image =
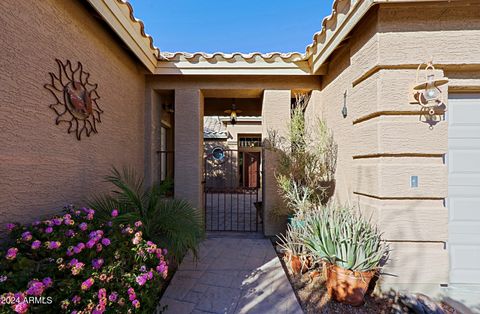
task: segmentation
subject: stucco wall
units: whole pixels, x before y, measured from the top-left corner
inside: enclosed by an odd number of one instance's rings
[[[103,25],[92,16],[80,1],[47,0],[39,1],[24,1],[6,0],[0,2],[0,42],[2,54],[0,61],[0,224],[6,221],[28,221],[60,210],[64,204],[72,202],[81,205],[91,194],[106,191],[109,186],[102,181],[112,165],[119,167],[126,165],[134,167],[142,174],[144,161],[144,105],[145,87],[143,70]],[[67,124],[55,125],[56,114],[49,107],[54,97],[43,86],[49,82],[49,72],[57,71],[56,59],[82,63],[85,71],[90,73],[90,81],[98,84],[99,103],[104,113],[101,117],[102,123],[97,125],[98,133],[78,141],[73,134],[67,134]]]
[[[478,86],[478,72],[471,69],[479,64],[478,39],[480,35],[479,5],[467,6],[443,3],[424,5],[419,9],[418,4],[386,5],[374,7],[355,29],[343,47],[337,50],[331,58],[328,67],[328,74],[322,79],[322,87],[307,110],[323,116],[334,132],[335,138],[339,145],[339,156],[337,174],[337,189],[334,198],[342,203],[348,202],[359,208],[367,215],[372,214],[393,249],[390,260],[384,269],[385,274],[380,282],[384,288],[392,286],[420,291],[436,292],[442,283],[448,283],[448,254],[445,243],[448,238],[448,210],[443,203],[447,195],[447,170],[442,157],[447,151],[447,122],[441,122],[430,131],[428,125],[419,121],[419,116],[408,114],[420,108],[409,103],[411,87],[415,81],[416,65],[432,58],[435,63],[440,64],[436,75],[455,74],[454,85],[460,89],[459,85]],[[344,119],[341,114],[346,90],[347,96],[348,117]],[[419,176],[419,188],[410,188],[410,176]],[[446,97],[448,88],[443,88]]]

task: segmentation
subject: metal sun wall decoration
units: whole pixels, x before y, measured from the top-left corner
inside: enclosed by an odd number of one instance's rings
[[[97,133],[97,123],[101,122],[100,116],[103,112],[96,101],[101,98],[96,91],[98,84],[93,84],[89,82],[89,78],[90,74],[84,71],[82,64],[78,62],[76,68],[72,68],[72,63],[68,60],[64,63],[58,59],[56,59],[58,69],[57,74],[50,72],[51,83],[43,85],[55,98],[56,102],[49,106],[57,115],[55,122],[58,124],[65,122],[69,124],[68,133],[74,132],[79,141],[84,132],[88,138],[91,133]]]

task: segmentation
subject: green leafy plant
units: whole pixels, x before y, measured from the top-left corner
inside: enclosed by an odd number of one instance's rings
[[[345,206],[341,207],[331,206],[320,207],[316,210],[304,220],[306,230],[303,234],[302,239],[305,245],[315,257],[328,263],[336,265],[344,269],[360,272],[364,272],[377,269],[380,265],[382,261],[388,257],[388,249],[382,239],[381,234],[375,226],[368,220],[359,214],[354,213],[352,209]]]
[[[275,176],[280,193],[287,206],[290,213],[306,210],[319,204],[325,204],[333,194],[338,147],[333,138],[333,134],[322,119],[316,119],[312,125],[308,125],[305,115],[305,111],[310,98],[308,94],[297,94],[295,103],[291,112],[291,120],[288,126],[288,131],[285,137],[279,136],[277,132],[270,130],[266,147],[276,152],[278,157],[278,163],[275,169]]]
[[[89,202],[89,206],[97,211],[100,218],[108,217],[112,209],[118,209],[119,215],[115,220],[122,223],[132,223],[140,219],[144,224],[144,234],[146,238],[169,247],[171,255],[176,262],[180,261],[188,249],[196,256],[199,243],[204,236],[200,212],[185,201],[165,198],[165,193],[170,188],[163,185],[155,185],[149,188],[145,188],[141,177],[136,174],[134,170],[125,167],[121,172],[114,167],[110,174],[105,179],[115,187],[111,194],[96,196]]]

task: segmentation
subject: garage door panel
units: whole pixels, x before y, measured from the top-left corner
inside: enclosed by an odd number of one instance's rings
[[[480,94],[450,94],[448,106],[449,110],[447,117],[449,126],[449,149],[447,158],[449,171],[449,189],[448,196],[449,218],[449,242],[450,264],[450,283],[480,284]]]
[[[458,174],[454,175],[449,175],[449,196],[460,195],[473,195],[470,193],[479,193],[474,195],[480,195],[480,180],[479,176],[470,175],[466,174]]]
[[[449,172],[453,174],[461,173],[472,174],[480,174],[480,149],[453,149],[449,154]]]
[[[453,269],[476,270],[480,271],[479,267],[478,269],[480,258],[480,246],[476,245],[454,245],[452,248],[452,252],[453,254],[451,260],[451,266]]]
[[[480,197],[450,197],[450,205],[456,209],[450,213],[450,222],[480,222]]]

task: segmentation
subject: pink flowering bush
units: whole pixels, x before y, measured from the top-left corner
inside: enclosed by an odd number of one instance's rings
[[[0,313],[101,313],[151,313],[155,310],[161,290],[168,272],[167,250],[159,247],[154,243],[143,238],[143,223],[139,221],[131,225],[123,225],[115,222],[96,219],[94,210],[68,207],[64,215],[41,221],[37,221],[29,226],[14,224],[7,225],[11,241],[7,241],[6,246],[0,253]],[[120,213],[114,208],[110,216],[115,217]]]

